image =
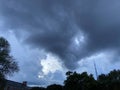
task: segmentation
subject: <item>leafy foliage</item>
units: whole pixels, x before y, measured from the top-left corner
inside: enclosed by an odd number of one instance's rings
[[[0,90],[3,90],[4,86],[5,88],[6,82],[6,81],[3,75],[1,73],[0,76]]]
[[[79,74],[75,72],[72,73],[71,72],[69,76],[67,76],[67,80],[64,81],[65,87],[64,85],[65,90],[81,90],[82,89],[87,90],[91,88],[92,88],[93,84],[95,84],[95,81],[92,75],[91,74],[89,75],[88,76],[87,72],[82,72],[84,73]],[[66,75],[68,73],[67,71]]]
[[[32,88],[30,89],[32,90],[47,90],[43,87],[34,87]]]
[[[54,85],[49,85],[47,88],[47,90],[62,90],[63,87],[61,85],[53,84]]]
[[[98,76],[97,80],[95,80],[92,74],[88,75],[87,72],[80,73],[68,71],[67,73],[66,71],[66,76],[67,76],[66,80],[64,82],[64,86],[53,84],[54,85],[50,85],[46,88],[43,89],[46,90],[120,90],[120,70],[114,70],[109,73],[107,74],[102,74]],[[34,89],[36,88],[30,90],[43,90],[39,88]]]
[[[4,76],[13,74],[13,73],[18,71],[19,69],[18,70],[18,66],[17,61],[16,63],[13,57],[13,56],[10,55],[10,45],[8,41],[2,37],[0,37],[0,74],[3,74]]]
[[[13,57],[13,56],[10,55],[10,45],[8,41],[4,38],[2,37],[0,37],[0,90],[2,90],[5,85],[6,81],[5,78],[7,75],[11,75],[15,72],[19,71],[18,65],[17,62],[16,63]]]

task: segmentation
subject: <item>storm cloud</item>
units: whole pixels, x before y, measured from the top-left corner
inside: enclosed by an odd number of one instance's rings
[[[64,63],[65,67],[69,69],[73,69],[77,68],[78,64],[78,61],[85,58],[100,52],[104,52],[106,50],[112,50],[116,52],[115,56],[118,55],[120,46],[120,29],[120,1],[118,0],[64,0],[18,0],[20,1],[12,0],[0,0],[0,17],[1,21],[5,27],[4,31],[12,30],[16,35],[17,36],[19,35],[24,41],[26,43],[31,46],[35,48],[39,48],[39,50],[43,50],[46,52],[51,53],[56,56],[60,58],[60,60]]]

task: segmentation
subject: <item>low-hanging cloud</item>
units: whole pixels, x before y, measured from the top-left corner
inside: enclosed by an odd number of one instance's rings
[[[99,52],[102,51],[109,49],[113,50],[117,52],[119,51],[120,41],[120,29],[120,8],[120,1],[118,0],[65,0],[18,0],[20,1],[12,0],[0,0],[0,17],[3,21],[7,32],[7,29],[11,29],[17,34],[21,36],[27,44],[32,46],[36,48],[43,49],[47,52],[51,53],[59,57],[63,62],[65,66],[69,69],[74,69],[78,66],[77,62],[81,59]],[[24,34],[25,32],[25,39],[20,35]],[[83,40],[81,41],[82,36]]]

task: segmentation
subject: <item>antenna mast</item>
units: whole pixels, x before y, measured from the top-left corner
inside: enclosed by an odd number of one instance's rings
[[[98,74],[96,64],[94,60],[94,66],[95,70],[96,78],[98,78]]]

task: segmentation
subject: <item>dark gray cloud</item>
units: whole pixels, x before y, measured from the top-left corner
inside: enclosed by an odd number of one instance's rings
[[[111,49],[117,52],[119,49],[120,39],[119,41],[120,35],[120,24],[120,8],[120,1],[118,0],[112,1],[114,0],[60,0],[18,0],[20,1],[12,0],[0,0],[0,15],[5,23],[4,24],[6,28],[11,29],[17,34],[19,35],[25,33],[26,37],[22,37],[25,41],[28,44],[35,47],[36,48],[43,49],[47,52],[48,52],[52,53],[60,58],[68,69],[74,69],[77,67],[77,63],[79,60],[104,50]],[[75,44],[75,38],[79,41],[82,36],[84,37],[83,42],[78,45]]]

